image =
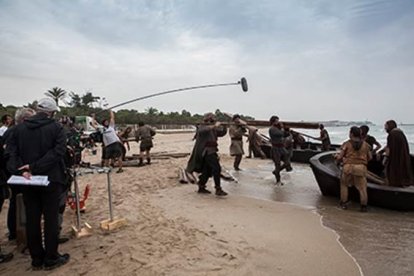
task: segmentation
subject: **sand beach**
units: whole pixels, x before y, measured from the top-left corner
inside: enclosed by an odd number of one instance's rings
[[[86,211],[82,216],[82,222],[88,222],[93,228],[92,236],[78,239],[74,238],[59,247],[61,252],[72,254],[69,263],[53,271],[31,271],[29,255],[16,252],[14,243],[8,242],[6,237],[7,229],[5,225],[7,209],[6,203],[0,216],[0,243],[5,251],[14,250],[15,256],[11,262],[0,265],[0,275],[77,275],[345,275],[361,275],[360,266],[338,241],[338,234],[322,225],[321,217],[312,209],[289,204],[257,199],[230,193],[225,199],[211,195],[200,195],[196,193],[197,186],[190,184],[179,184],[178,179],[178,168],[186,165],[188,157],[183,158],[153,159],[153,164],[142,167],[127,167],[122,174],[111,173],[114,210],[115,216],[127,218],[127,225],[119,229],[109,232],[100,229],[99,223],[109,217],[108,205],[107,182],[105,174],[89,174],[80,176],[78,180],[82,191],[87,184],[92,188]],[[193,143],[191,133],[157,134],[154,140],[154,153],[190,153]],[[226,168],[231,168],[232,159],[228,154],[229,140],[227,136],[219,140],[221,161]],[[70,235],[72,226],[75,222],[75,213],[67,208],[64,224],[64,235]],[[267,161],[256,159],[244,159],[242,165],[246,168],[254,168]],[[99,156],[85,152],[84,160],[94,163],[99,162]],[[138,153],[138,145],[132,141],[129,155]],[[211,179],[207,186],[213,190]]]

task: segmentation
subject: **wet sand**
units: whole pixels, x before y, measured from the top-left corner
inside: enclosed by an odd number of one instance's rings
[[[23,275],[30,272],[34,275],[162,275],[361,275],[359,266],[338,241],[338,235],[322,225],[321,218],[314,207],[308,208],[262,199],[260,190],[253,196],[236,192],[238,188],[259,183],[259,187],[273,190],[275,194],[280,187],[273,187],[271,173],[264,173],[263,181],[243,179],[243,175],[269,165],[269,161],[256,159],[244,160],[242,164],[247,170],[239,173],[240,183],[224,182],[223,186],[231,193],[227,198],[219,198],[213,195],[200,195],[196,193],[196,186],[179,184],[177,168],[185,166],[188,158],[154,159],[151,166],[125,168],[125,172],[121,174],[111,174],[115,215],[126,218],[129,225],[109,233],[99,229],[99,222],[109,217],[106,174],[90,174],[79,177],[81,191],[86,184],[91,184],[91,193],[86,212],[81,218],[93,226],[94,232],[92,236],[80,239],[73,239],[59,247],[60,251],[71,253],[71,259],[68,264],[51,272],[31,272],[29,256],[15,252],[15,259],[9,263],[0,265],[0,275]],[[192,148],[192,134],[158,134],[155,139],[154,152],[189,152]],[[228,136],[220,140],[221,161],[225,167],[231,168],[232,159],[228,155]],[[75,217],[73,211],[69,210],[65,213],[64,232],[68,236]],[[4,222],[0,228],[1,245],[7,251],[16,247],[5,239],[6,229]],[[98,157],[86,154],[85,160],[96,162]],[[7,206],[0,215],[1,221],[5,222]],[[133,153],[137,153],[137,143],[131,143]]]
[[[358,262],[365,276],[390,275],[411,275],[414,270],[414,264],[411,259],[414,254],[414,241],[412,237],[413,233],[414,217],[410,212],[400,212],[369,206],[369,213],[359,213],[359,203],[353,201],[348,211],[338,208],[338,199],[329,197],[323,197],[320,192],[311,170],[308,165],[294,164],[294,171],[290,173],[282,173],[282,180],[286,182],[284,186],[275,186],[273,177],[269,172],[272,168],[271,162],[264,161],[255,168],[247,168],[242,172],[233,174],[240,179],[238,184],[227,183],[226,188],[232,194],[242,195],[266,200],[290,203],[310,208],[314,210],[321,215],[323,224],[337,232],[340,236],[340,241],[344,246]]]

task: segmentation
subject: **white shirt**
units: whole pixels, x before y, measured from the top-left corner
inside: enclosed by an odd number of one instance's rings
[[[111,125],[107,128],[104,128],[103,131],[103,140],[104,146],[108,146],[116,142],[120,142],[120,140],[116,133],[116,132],[113,125]]]
[[[0,136],[3,136],[6,131],[7,131],[8,127],[3,125],[4,126],[0,127]]]

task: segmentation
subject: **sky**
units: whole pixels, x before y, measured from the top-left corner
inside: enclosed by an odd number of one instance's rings
[[[283,120],[323,121],[328,120],[369,120],[379,124],[391,118],[399,122],[414,122],[414,1],[410,0],[278,0],[203,0],[127,0],[123,1],[109,0],[0,0],[0,104],[23,105],[43,97],[47,90],[57,86],[69,92],[73,91],[81,95],[89,91],[98,96],[105,97],[110,106],[139,97],[168,90],[219,83],[236,83],[242,76],[248,80],[249,90],[246,94],[237,85],[215,88],[194,90],[151,98],[126,105],[121,108],[143,111],[150,107],[166,112],[185,110],[200,114],[218,109],[231,113],[250,115],[258,119],[267,119],[276,114]]]

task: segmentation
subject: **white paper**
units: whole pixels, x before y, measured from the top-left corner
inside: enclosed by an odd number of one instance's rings
[[[15,185],[24,185],[43,186],[48,186],[49,182],[48,180],[48,176],[34,175],[32,175],[31,179],[27,179],[22,176],[20,176],[12,175],[7,182],[8,184]]]

